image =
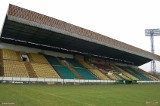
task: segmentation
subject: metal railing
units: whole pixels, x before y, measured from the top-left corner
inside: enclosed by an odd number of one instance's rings
[[[48,83],[52,84],[50,83],[54,84],[58,83],[65,84],[69,83],[78,84],[88,84],[86,83],[91,84],[91,83],[94,84],[114,84],[118,82],[115,80],[91,80],[75,79],[65,79],[49,78],[32,78],[16,77],[0,77],[0,81],[3,83],[7,83],[5,82],[12,83],[31,83],[29,82],[34,83],[32,82],[37,83],[35,82],[40,83]]]
[[[19,77],[0,77],[0,82],[3,83],[39,83],[54,84],[128,84],[130,83],[126,83],[124,79],[124,81],[122,80],[88,80],[84,79],[86,80],[82,79],[66,79],[50,78],[35,78]],[[160,84],[160,80],[158,81],[136,81],[137,84]]]

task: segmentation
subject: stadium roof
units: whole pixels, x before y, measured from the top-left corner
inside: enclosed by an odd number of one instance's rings
[[[29,10],[12,5],[9,5],[9,7],[4,24],[2,31],[1,37],[1,41],[8,42],[16,43],[26,45],[34,45],[45,46],[51,48],[59,48],[63,50],[82,53],[82,54],[86,54],[96,56],[104,57],[106,58],[124,62],[136,65],[138,66],[148,62],[152,60],[156,60],[160,61],[160,56],[151,53],[135,47],[116,40],[100,34],[80,27],[55,19]]]

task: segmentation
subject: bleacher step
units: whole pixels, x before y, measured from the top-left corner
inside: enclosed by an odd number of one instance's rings
[[[109,78],[98,70],[96,69],[95,69],[84,61],[78,61],[85,67],[98,78],[102,80],[109,80],[111,78]]]
[[[37,76],[34,70],[33,69],[33,68],[29,62],[24,62],[26,68],[28,72],[29,77],[32,78],[36,78]]]
[[[74,70],[75,69],[71,67],[73,66],[69,66],[69,68],[79,79],[83,79],[84,78],[80,75],[79,74],[78,72]]]

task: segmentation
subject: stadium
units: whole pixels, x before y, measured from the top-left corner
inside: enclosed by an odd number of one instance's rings
[[[160,56],[141,49],[116,40],[92,31],[79,27],[57,19],[53,18],[10,4],[7,12],[6,17],[4,22],[0,39],[1,40],[0,49],[0,62],[1,60],[0,69],[0,80],[2,84],[1,87],[8,83],[21,84],[16,86],[9,85],[15,89],[19,88],[28,90],[28,93],[35,90],[28,87],[30,86],[24,84],[30,84],[37,89],[34,93],[37,92],[36,96],[41,90],[46,89],[51,92],[50,86],[36,85],[37,84],[56,84],[54,90],[60,84],[70,85],[74,84],[75,88],[72,88],[73,86],[68,86],[73,89],[79,89],[79,93],[83,93],[83,87],[88,87],[85,89],[91,90],[94,96],[94,91],[98,91],[99,88],[106,89],[112,89],[112,83],[115,88],[124,88],[125,93],[126,86],[120,84],[132,84],[127,87],[133,90],[136,85],[137,88],[139,84],[146,83],[155,84],[156,92],[159,86],[157,83],[160,83],[159,78],[154,77],[149,73],[137,67],[154,60],[160,61]],[[43,95],[47,95],[48,100],[50,96],[54,96],[55,98],[59,98],[55,104],[56,105],[64,105],[72,102],[65,97],[54,95],[46,91]],[[106,105],[98,102],[91,104],[95,101],[90,101],[90,103],[84,101],[80,98],[82,102],[72,100],[73,105]],[[17,104],[10,97],[11,101],[5,101],[7,100],[1,98],[3,103],[1,104],[10,103],[22,105],[21,103],[21,99]],[[159,100],[148,101],[144,100],[145,103],[157,105]],[[62,92],[66,93],[65,89],[71,90],[67,86],[63,86],[57,89],[63,88]],[[144,89],[147,85],[141,85],[139,89]],[[40,103],[36,104],[32,103],[27,105],[44,105]],[[64,104],[59,101],[61,99],[64,99]],[[130,99],[127,105],[132,105]],[[52,103],[42,101],[45,103],[50,103],[46,105],[51,105]],[[120,105],[123,105],[123,103],[116,102]],[[151,90],[147,89],[145,92],[149,92]],[[84,85],[79,87],[81,88],[77,88],[78,85]],[[22,91],[23,95],[28,95]],[[3,95],[6,99],[9,96],[4,96],[6,94]],[[156,93],[152,95],[157,97]],[[112,104],[108,102],[108,106]],[[29,101],[24,103],[28,103],[33,100]],[[98,96],[104,101],[102,97]],[[128,98],[131,99],[136,99],[134,98]],[[104,85],[108,85],[107,87]],[[73,91],[73,93],[77,93]],[[132,96],[135,94],[131,94]],[[72,97],[72,99],[76,96]],[[137,84],[134,86],[132,85]]]

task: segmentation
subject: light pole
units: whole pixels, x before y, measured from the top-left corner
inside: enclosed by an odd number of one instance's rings
[[[155,48],[154,50],[154,36],[160,36],[160,29],[145,29],[145,34],[146,36],[150,36],[151,44],[151,51],[154,55]],[[152,60],[151,63],[151,72],[155,72],[154,73],[156,72],[156,67],[155,60]]]

